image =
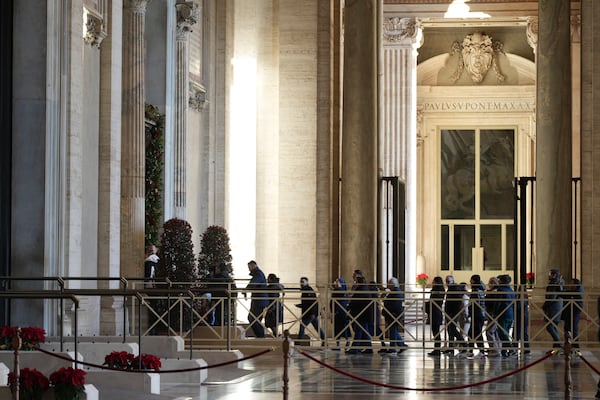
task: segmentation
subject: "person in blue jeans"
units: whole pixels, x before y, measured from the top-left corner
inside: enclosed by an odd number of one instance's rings
[[[564,281],[558,269],[551,269],[548,275],[549,283],[546,288],[545,301],[543,305],[543,310],[545,315],[546,329],[554,341],[553,348],[561,348],[561,339],[558,330],[558,326],[560,323],[563,306],[562,294],[564,285]]]
[[[516,297],[514,291],[510,285],[511,281],[511,277],[508,275],[502,275],[498,276],[499,283],[500,283],[497,289],[497,297],[498,299],[495,305],[496,309],[494,314],[498,316],[497,322],[498,324],[498,333],[500,340],[502,343],[502,351],[501,353],[503,357],[508,357],[516,354],[510,333],[514,322],[514,304]]]
[[[319,323],[318,319],[319,315],[318,304],[315,291],[308,283],[308,278],[303,276],[300,280],[301,300],[301,304],[296,305],[302,309],[300,329],[299,327],[298,339],[304,339],[305,329],[307,325],[311,324],[318,333],[319,331],[320,339],[324,344],[325,335],[323,330],[319,328]]]
[[[386,350],[386,353],[401,353],[408,347],[404,342],[400,332],[400,326],[403,319],[404,307],[403,309],[404,294],[401,289],[397,278],[393,277],[388,280],[387,288],[390,290],[386,295],[383,302],[383,314],[386,324],[390,341],[389,349]]]

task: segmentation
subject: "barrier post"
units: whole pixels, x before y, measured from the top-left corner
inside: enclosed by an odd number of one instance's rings
[[[290,358],[290,335],[289,330],[285,329],[283,335],[284,333],[284,340],[282,346],[283,356],[284,360],[283,377],[283,399],[286,400],[288,399],[289,384],[289,374],[288,370]]]
[[[13,370],[14,380],[11,388],[13,393],[13,400],[19,400],[20,392],[19,384],[20,376],[19,351],[22,345],[21,332],[21,328],[17,326],[16,331],[16,336],[12,338],[12,345],[14,349],[14,368]]]
[[[565,358],[565,373],[564,377],[565,387],[565,400],[571,400],[572,389],[571,368],[572,349],[571,338],[571,333],[566,331],[565,338],[564,352]]]

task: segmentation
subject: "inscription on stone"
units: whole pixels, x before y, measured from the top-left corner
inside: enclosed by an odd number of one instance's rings
[[[508,102],[498,101],[462,101],[450,102],[426,102],[422,103],[422,110],[425,112],[511,112],[516,111],[521,112],[526,111],[531,113],[534,109],[534,104],[526,101],[512,101]]]

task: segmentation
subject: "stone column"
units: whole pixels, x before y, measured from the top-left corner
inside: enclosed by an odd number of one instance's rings
[[[145,137],[144,110],[145,94],[144,90],[145,80],[145,57],[144,44],[145,16],[147,0],[123,0],[123,45],[122,94],[121,193],[121,275],[128,277],[143,277],[142,267],[144,256],[145,212]]]
[[[186,175],[187,165],[187,136],[189,93],[189,50],[188,46],[190,29],[197,21],[199,17],[199,6],[190,0],[189,2],[180,2],[176,4],[177,15],[176,38],[175,87],[174,120],[174,139],[173,148],[174,162],[173,191],[174,218],[187,219],[186,203],[187,183]]]
[[[122,19],[123,8],[121,3],[116,1],[102,2],[104,20],[111,23],[102,24],[107,30],[105,39],[102,43],[100,55],[100,91],[99,154],[98,240],[100,244],[98,254],[98,276],[120,276],[120,197],[121,190],[120,179],[121,107],[121,101],[122,49],[120,43],[122,28]],[[114,309],[115,298],[101,297],[100,335],[114,335],[118,332],[122,333],[122,329],[115,329],[115,324],[122,320],[122,308]],[[99,282],[98,287],[103,288],[119,288],[119,282]]]
[[[539,8],[537,61],[537,106],[536,121],[537,125],[536,160],[536,229],[537,271],[542,276],[548,268],[559,268],[566,277],[571,277],[571,178],[572,174],[571,149],[571,103],[570,2],[547,0],[539,0]]]
[[[383,162],[381,163],[384,176],[396,176],[406,184],[406,204],[405,255],[406,274],[405,281],[411,283],[415,281],[416,250],[417,178],[416,162],[417,158],[416,122],[417,86],[416,78],[417,58],[417,50],[421,45],[422,31],[418,24],[416,18],[384,18],[383,29],[383,102],[382,106],[383,114],[382,141]]]
[[[582,180],[581,203],[581,268],[586,286],[596,287],[600,285],[600,271],[596,265],[600,256],[600,231],[596,225],[600,219],[600,175],[599,171],[600,149],[600,135],[598,131],[600,124],[600,97],[597,89],[600,85],[600,64],[598,60],[598,53],[592,51],[600,41],[600,27],[596,24],[600,17],[600,3],[596,0],[581,0],[581,46],[584,50],[581,54],[581,87],[582,91],[581,102],[581,176]]]
[[[378,165],[377,160],[378,146],[378,74],[380,15],[381,9],[380,0],[348,0],[345,4],[344,19],[344,47],[343,104],[341,158],[341,235],[340,251],[341,275],[349,280],[353,270],[359,268],[365,272],[367,279],[372,279],[376,270],[377,212]]]

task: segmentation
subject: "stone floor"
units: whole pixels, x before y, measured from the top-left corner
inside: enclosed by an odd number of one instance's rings
[[[350,354],[316,348],[297,348],[290,362],[288,400],[303,399],[320,400],[337,398],[342,399],[462,399],[466,396],[477,396],[482,399],[594,399],[599,376],[581,358],[575,357],[571,362],[571,373],[572,391],[570,397],[565,393],[565,356],[558,354],[538,363],[530,368],[523,368],[547,355],[541,350],[533,350],[531,354],[514,356],[507,358],[480,358],[468,359],[456,356],[429,357],[424,350],[413,348],[398,355],[362,354]],[[252,373],[224,382],[215,382],[201,385],[162,385],[160,397],[175,399],[244,400],[260,400],[283,399],[283,355],[278,350],[244,362],[242,368]],[[582,351],[583,358],[593,365],[596,369],[600,369],[600,350]],[[357,380],[325,367],[303,355],[302,350],[321,361],[367,381]],[[489,380],[523,367],[521,372],[508,377],[481,385],[465,386]],[[403,390],[378,386],[370,382],[375,382],[404,388]],[[422,389],[438,389],[435,391],[426,391]]]

